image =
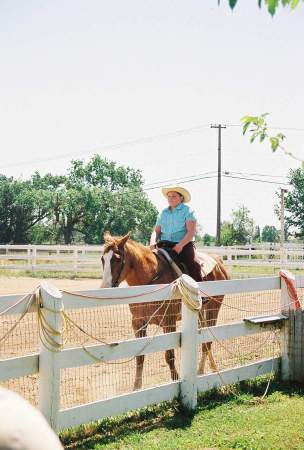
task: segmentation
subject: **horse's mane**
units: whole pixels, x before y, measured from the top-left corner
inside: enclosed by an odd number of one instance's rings
[[[125,248],[130,255],[131,258],[140,261],[144,258],[143,257],[147,260],[155,260],[155,257],[152,251],[149,247],[131,239],[128,239],[128,240],[125,245]],[[111,236],[110,240],[105,242],[105,250],[107,251],[118,246],[119,242],[123,237],[124,236]]]

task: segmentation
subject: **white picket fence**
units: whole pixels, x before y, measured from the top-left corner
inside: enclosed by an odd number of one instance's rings
[[[278,370],[281,359],[283,377],[288,376],[288,359],[286,343],[286,326],[281,324],[281,332],[283,349],[281,358],[271,358],[215,373],[197,376],[198,345],[203,342],[222,341],[238,337],[256,334],[276,328],[278,324],[258,325],[242,321],[206,328],[198,329],[197,312],[193,312],[183,304],[181,331],[150,337],[138,338],[118,342],[114,346],[104,344],[86,346],[92,354],[106,362],[138,355],[180,348],[181,360],[180,379],[166,384],[66,409],[60,409],[60,369],[81,366],[96,363],[81,347],[65,349],[54,353],[42,345],[38,354],[0,360],[0,381],[39,373],[39,407],[53,428],[57,430],[67,428],[164,401],[168,401],[180,396],[182,403],[189,408],[195,408],[198,393],[225,384],[229,384]],[[60,311],[64,309],[90,308],[135,303],[162,301],[170,297],[170,287],[165,285],[163,290],[159,290],[159,286],[149,286],[102,289],[79,292],[75,296],[61,291],[45,283],[41,287],[44,314],[54,329],[59,331],[61,318]],[[281,299],[282,309],[287,308],[290,301],[285,285],[279,277],[262,278],[199,283],[204,292],[210,296],[281,289]],[[17,303],[19,296],[0,296],[1,312],[16,303],[17,305],[6,314],[21,314],[25,306]],[[89,301],[83,298],[83,294],[96,298]],[[144,297],[135,297],[144,293]]]
[[[83,272],[101,272],[100,255],[103,246],[85,245],[80,246],[74,245],[0,245],[0,269],[13,270],[24,270],[33,272],[40,271],[67,271],[75,274]],[[198,246],[198,251],[209,253],[216,253],[222,256],[225,262],[228,267],[239,266],[248,266],[278,267],[292,269],[304,269],[304,249],[302,245],[296,246],[286,246],[282,249],[278,246],[261,245],[253,246],[213,247],[206,247]]]

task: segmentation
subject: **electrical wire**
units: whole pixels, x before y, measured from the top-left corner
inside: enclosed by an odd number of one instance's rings
[[[115,144],[105,145],[98,147],[93,149],[76,152],[71,152],[62,154],[57,156],[53,156],[46,158],[27,160],[20,161],[18,164],[14,163],[10,163],[0,166],[0,169],[15,167],[36,163],[46,162],[50,161],[54,161],[71,157],[79,156],[83,156],[85,154],[89,154],[106,150],[113,150],[122,148],[130,146],[144,144],[159,141],[166,139],[173,138],[192,133],[197,132],[209,127],[209,123],[208,125],[201,125],[189,128],[181,129],[166,133],[155,135],[145,137],[126,141]]]
[[[284,185],[289,186],[290,184],[291,183],[279,182],[266,180],[256,179],[251,178],[243,177],[236,176],[223,174],[223,177],[235,179],[251,181],[264,183],[280,185]]]
[[[70,152],[45,158],[37,158],[29,160],[24,160],[17,163],[8,163],[0,166],[0,170],[3,169],[18,167],[27,165],[59,160],[81,156],[85,154],[90,154],[107,150],[123,149],[125,147],[137,145],[150,143],[181,136],[201,131],[210,127],[210,124],[203,124],[196,126],[177,130],[170,132],[154,135],[144,137],[132,140],[125,141],[115,144],[104,145],[88,150],[84,150],[76,152]],[[295,131],[304,131],[304,128],[284,127],[269,127],[269,129],[275,129]],[[242,124],[227,124],[226,127],[242,127]]]

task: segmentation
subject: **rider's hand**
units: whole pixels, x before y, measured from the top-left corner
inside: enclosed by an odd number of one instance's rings
[[[173,248],[174,251],[178,254],[180,254],[183,249],[183,246],[181,244],[177,243]]]
[[[157,248],[156,244],[150,244],[149,247],[152,251],[153,250]]]

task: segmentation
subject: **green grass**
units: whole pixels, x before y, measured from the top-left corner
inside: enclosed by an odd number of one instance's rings
[[[35,271],[35,272],[23,270],[18,270],[0,269],[0,278],[13,278],[18,277],[41,278],[46,278],[69,279],[100,279],[101,277],[101,273],[95,272],[78,272],[76,275],[74,272],[52,271]]]
[[[262,401],[261,397],[266,389],[267,380],[263,377],[253,381],[240,383],[232,387],[219,391],[212,391],[200,396],[197,409],[194,414],[182,410],[177,401],[146,408],[121,416],[104,420],[62,432],[60,436],[66,449],[89,450],[111,449],[154,450],[215,449],[219,448],[230,449],[304,449],[304,389],[280,384],[273,380],[268,394]]]

